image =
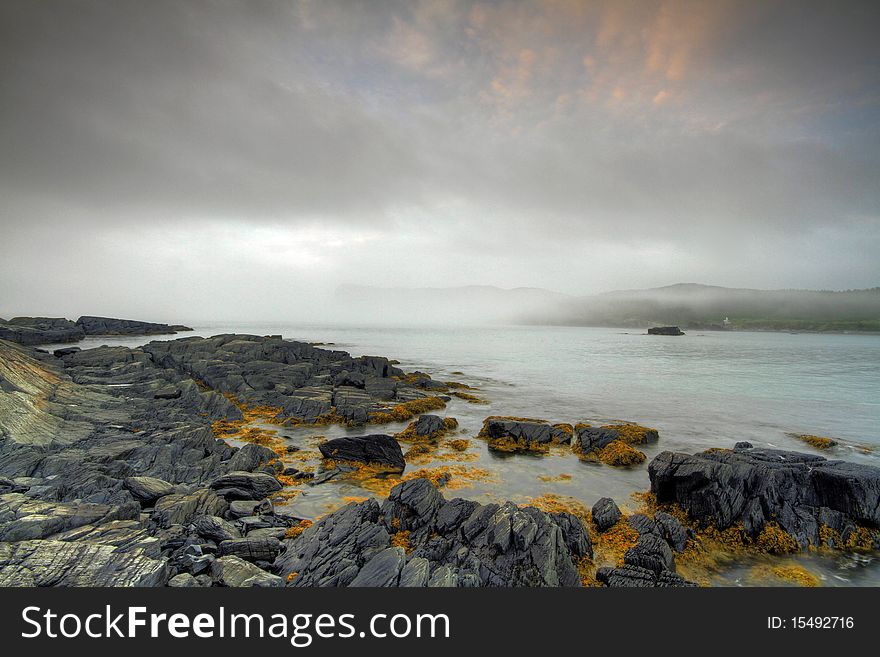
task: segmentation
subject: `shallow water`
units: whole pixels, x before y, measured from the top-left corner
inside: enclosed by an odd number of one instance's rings
[[[825,456],[877,464],[880,444],[880,336],[751,332],[691,332],[681,337],[649,336],[632,330],[570,327],[361,328],[332,326],[236,325],[205,326],[192,333],[146,338],[90,338],[78,344],[84,348],[105,344],[138,345],[150,340],[232,332],[282,335],[286,338],[325,342],[356,355],[380,355],[398,359],[403,370],[422,370],[438,380],[454,380],[479,388],[475,394],[490,402],[479,406],[454,398],[441,413],[458,419],[462,437],[474,437],[487,415],[516,415],[569,423],[629,420],[659,429],[659,443],[640,447],[650,459],[662,450],[696,451],[712,447],[731,447],[736,441],[747,440],[755,445],[814,451],[788,434],[807,433],[833,437],[842,443]],[[605,494],[624,504],[631,493],[649,488],[646,464],[628,470],[584,463],[563,449],[544,456],[504,455],[489,452],[483,441],[474,439],[469,450],[478,454],[477,460],[458,465],[490,470],[491,481],[477,481],[451,494],[485,501],[507,499],[522,501],[547,493],[573,496],[589,505]],[[800,558],[827,585],[880,585],[880,562],[874,558],[827,558],[810,555]],[[295,512],[310,518],[338,505],[342,497],[369,495],[354,483],[334,482],[304,489],[290,504]],[[313,449],[317,437],[365,433],[336,426],[306,430],[286,429],[282,431],[297,448]],[[749,583],[750,564],[741,564],[720,575],[716,583],[730,585]],[[565,474],[572,478],[552,483],[538,478]],[[380,431],[397,432],[406,424],[384,426]]]

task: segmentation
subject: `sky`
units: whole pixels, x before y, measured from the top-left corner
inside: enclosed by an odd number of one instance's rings
[[[164,321],[238,319],[307,320],[328,317],[334,288],[342,284],[402,287],[477,285],[540,287],[574,295],[693,282],[735,287],[841,289],[880,286],[880,3],[786,1],[505,1],[307,2],[4,0],[0,8],[0,316],[106,314]]]

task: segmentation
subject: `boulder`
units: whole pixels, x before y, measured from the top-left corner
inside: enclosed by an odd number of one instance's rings
[[[211,577],[218,586],[243,588],[252,587],[284,587],[284,580],[276,575],[271,574],[235,555],[230,555],[214,560],[211,566]]]
[[[662,326],[660,327],[653,327],[648,329],[647,332],[650,335],[677,336],[681,336],[686,334],[681,331],[679,327],[675,326]]]
[[[376,463],[387,466],[393,470],[402,471],[405,467],[405,461],[399,444],[392,436],[384,434],[374,434],[360,437],[344,437],[332,439],[322,443],[319,447],[321,454],[326,458],[344,461],[353,461],[365,463]]]
[[[777,450],[752,448],[748,450],[712,450],[693,455],[669,452],[660,453],[649,465],[651,489],[659,502],[673,502],[685,509],[694,520],[704,526],[711,524],[722,530],[741,521],[747,534],[755,538],[772,519],[802,547],[821,544],[820,531],[824,523],[833,522],[835,531],[851,532],[857,524],[876,529],[880,524],[880,468],[836,460],[830,461],[821,456]]]
[[[592,507],[592,518],[600,532],[606,531],[616,524],[620,519],[622,515],[618,507],[612,498],[604,497],[598,500]]]
[[[281,550],[281,544],[278,539],[269,537],[257,538],[249,536],[245,538],[239,538],[222,541],[219,546],[221,555],[235,555],[251,562],[273,562]]]
[[[154,477],[138,476],[128,477],[124,480],[124,487],[131,493],[134,498],[145,506],[151,506],[158,499],[174,492],[174,485],[166,481]]]
[[[219,495],[230,500],[260,500],[283,488],[282,484],[273,476],[265,473],[259,472],[233,471],[221,476],[211,482],[210,487]]]

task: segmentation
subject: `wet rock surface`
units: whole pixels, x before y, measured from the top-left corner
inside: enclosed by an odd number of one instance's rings
[[[581,517],[560,510],[447,498],[426,478],[398,483],[386,500],[351,503],[308,526],[271,503],[284,478],[304,474],[278,465],[274,450],[253,443],[238,449],[217,438],[211,424],[243,420],[243,409],[261,406],[279,409],[277,421],[364,424],[376,413],[408,420],[418,436],[434,436],[447,420],[397,407],[427,397],[425,379],[413,386],[387,358],[352,356],[277,337],[227,335],[149,343],[141,348],[60,349],[57,356],[0,340],[0,585],[58,586],[579,586],[598,539],[624,525],[639,536],[621,556],[622,566],[596,570],[596,580],[608,586],[688,586],[674,569],[693,532],[668,512],[624,516],[611,498],[600,499],[591,512],[600,535],[591,536]],[[805,547],[832,530],[842,546],[864,529],[876,530],[880,518],[880,470],[812,455],[737,446],[736,450],[717,450],[695,455],[662,452],[649,466],[653,492],[660,503],[674,502],[697,521],[722,528],[740,524],[753,537],[771,523]],[[656,430],[629,424],[595,428],[515,418],[488,418],[485,430],[498,439],[531,446],[573,441],[594,450],[607,437],[639,443],[657,440]],[[379,464],[400,472],[406,467],[398,440],[384,433],[333,439],[319,445],[322,455],[339,462],[310,480],[314,485],[357,469],[356,462]]]
[[[821,456],[780,450],[739,448],[734,450],[712,450],[693,455],[669,452],[660,453],[649,466],[652,491],[660,502],[674,502],[687,511],[694,520],[704,526],[711,524],[722,529],[741,523],[748,536],[756,537],[772,522],[797,541],[799,546],[820,545],[825,528],[830,529],[845,542],[860,527],[876,530],[880,525],[880,468],[825,458]]]
[[[569,514],[547,514],[534,507],[519,507],[511,503],[482,505],[461,499],[447,500],[428,480],[418,478],[397,485],[382,506],[372,499],[359,503],[353,503],[323,518],[294,539],[288,540],[285,550],[274,563],[274,569],[284,578],[296,573],[289,581],[290,586],[577,586],[581,584],[576,564],[576,558],[592,555],[589,536],[581,520]],[[392,539],[403,532],[409,549],[392,544]]]

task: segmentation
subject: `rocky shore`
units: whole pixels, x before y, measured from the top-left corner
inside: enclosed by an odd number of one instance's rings
[[[87,316],[81,316],[76,322],[62,318],[30,317],[17,317],[10,320],[0,319],[0,339],[26,345],[34,345],[58,343],[77,342],[88,336],[111,336],[128,335],[132,336],[172,334],[183,331],[191,331],[191,328],[181,325],[172,325],[132,320]]]
[[[527,504],[481,503],[444,494],[445,479],[408,471],[417,452],[469,441],[448,439],[456,422],[429,413],[444,406],[456,389],[420,373],[407,373],[383,356],[359,356],[272,336],[224,335],[152,342],[140,348],[63,349],[51,354],[0,339],[0,586],[694,586],[682,567],[707,556],[721,540],[742,550],[776,554],[807,549],[866,550],[880,548],[880,469],[805,454],[756,449],[746,444],[694,454],[662,452],[647,466],[652,486],[637,510],[603,497],[590,508],[550,498]],[[478,435],[493,449],[514,454],[563,449],[590,460],[629,466],[635,446],[659,441],[657,430],[630,424],[597,427],[492,416]],[[291,488],[360,472],[406,474],[379,499],[363,497],[319,518],[296,518],[280,503]],[[264,434],[238,448],[223,438],[246,431],[254,419],[292,428],[339,424],[352,428],[348,435],[320,443],[321,472],[301,471],[284,460],[286,445]],[[383,423],[413,420],[408,429],[393,436],[378,429]],[[83,317],[82,330],[110,330],[105,322]]]

